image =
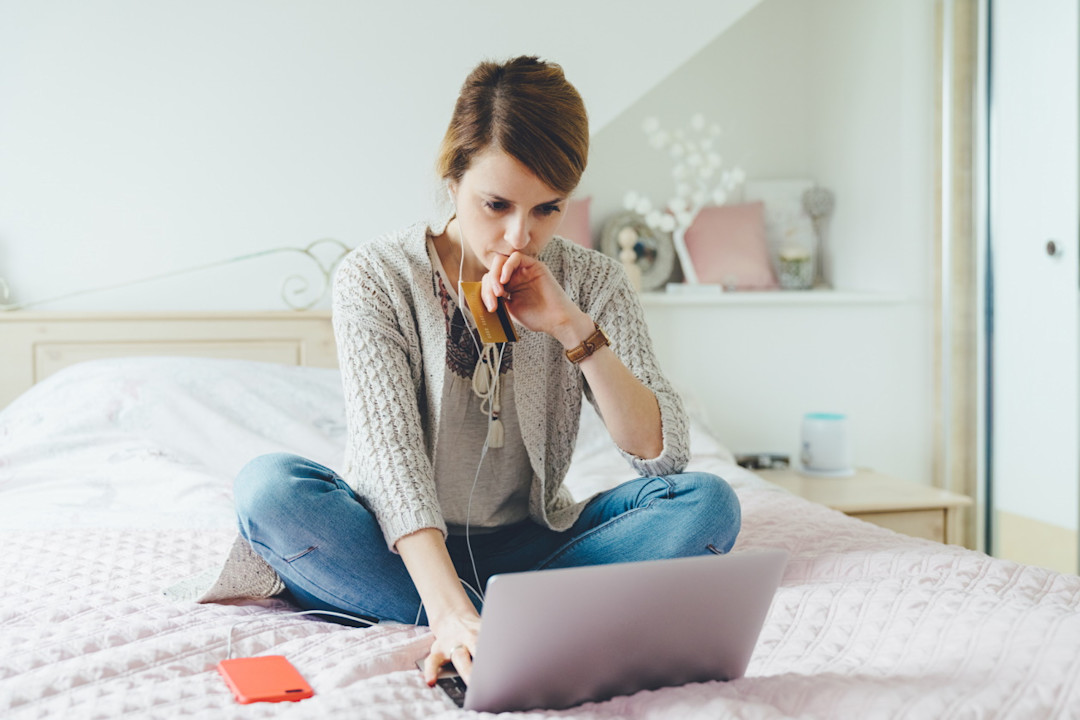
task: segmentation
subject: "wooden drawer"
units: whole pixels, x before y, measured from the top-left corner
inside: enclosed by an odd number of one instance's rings
[[[946,542],[946,511],[942,509],[927,509],[929,510],[847,513],[851,516],[906,535],[927,539],[942,543]]]

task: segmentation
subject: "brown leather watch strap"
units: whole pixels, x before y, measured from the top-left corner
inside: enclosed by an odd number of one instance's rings
[[[595,331],[579,345],[571,349],[565,351],[566,356],[569,361],[575,364],[579,363],[590,356],[603,346],[610,345],[610,340],[604,331],[594,322]]]

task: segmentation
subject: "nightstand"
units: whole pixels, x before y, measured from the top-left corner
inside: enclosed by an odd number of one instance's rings
[[[859,469],[850,477],[822,477],[806,475],[791,469],[755,471],[759,476],[799,496],[869,522],[912,536],[953,544],[962,544],[962,510],[973,503],[971,498],[953,492],[901,480],[865,469]]]

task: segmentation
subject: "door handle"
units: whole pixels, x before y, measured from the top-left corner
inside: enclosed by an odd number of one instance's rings
[[[1061,257],[1064,252],[1062,247],[1055,240],[1051,239],[1046,242],[1046,252],[1049,257]]]

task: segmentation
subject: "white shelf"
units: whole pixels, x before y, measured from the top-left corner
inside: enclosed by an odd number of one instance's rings
[[[640,295],[643,306],[648,307],[711,306],[724,305],[771,306],[864,305],[887,304],[900,304],[910,301],[908,297],[895,293],[878,293],[823,289],[800,291],[793,290],[777,291],[738,291],[711,293],[707,292],[647,292]]]

